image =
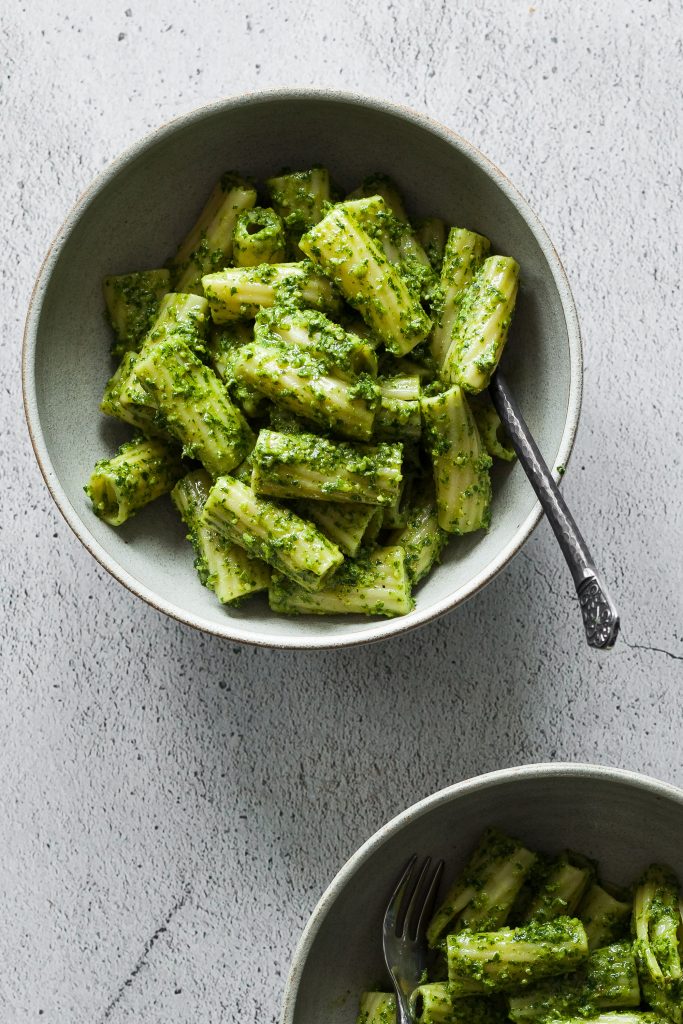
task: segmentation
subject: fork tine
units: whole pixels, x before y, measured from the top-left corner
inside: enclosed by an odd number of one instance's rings
[[[422,940],[425,935],[429,920],[433,911],[434,905],[444,866],[444,861],[440,860],[437,864],[433,872],[427,891],[417,925],[416,936],[417,940]]]
[[[396,932],[397,921],[404,893],[410,882],[417,859],[417,855],[413,855],[410,859],[394,889],[386,910],[383,924],[384,930],[387,934]]]
[[[415,930],[411,928],[411,923],[420,905],[420,899],[431,861],[431,857],[427,857],[424,861],[415,885],[412,891],[404,913],[402,916],[402,926],[401,930],[404,937],[414,938]]]

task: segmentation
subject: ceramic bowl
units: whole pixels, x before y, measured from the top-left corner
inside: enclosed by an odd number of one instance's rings
[[[429,855],[446,860],[445,884],[452,880],[487,825],[495,825],[522,839],[528,846],[548,852],[571,848],[598,859],[604,879],[618,885],[628,885],[652,861],[668,862],[683,879],[683,791],[649,778],[624,771],[588,765],[543,764],[494,772],[447,788],[412,806],[378,831],[342,868],[314,910],[295,953],[285,992],[281,1024],[355,1024],[359,993],[387,977],[381,954],[381,925],[385,907],[394,883],[412,854]]]
[[[23,369],[25,405],[32,442],[47,485],[66,520],[94,557],[127,588],[160,610],[188,624],[229,639],[276,647],[333,647],[377,640],[413,628],[457,606],[491,580],[525,543],[542,513],[520,466],[496,466],[491,529],[449,545],[442,565],[418,588],[415,610],[403,618],[377,621],[359,617],[291,618],[272,615],[263,596],[236,610],[225,610],[197,580],[183,529],[168,498],[155,502],[122,527],[114,529],[95,517],[82,490],[95,461],[110,454],[127,435],[125,427],[101,415],[97,406],[112,367],[108,353],[111,332],[103,317],[102,276],[160,265],[174,251],[222,170],[236,168],[262,179],[285,165],[304,168],[318,161],[330,167],[336,180],[348,190],[374,169],[390,173],[397,181],[414,216],[437,215],[452,224],[464,224],[491,237],[494,251],[514,255],[522,266],[522,282],[515,322],[505,359],[506,373],[549,466],[566,465],[576,432],[581,396],[581,344],[574,305],[562,267],[547,235],[521,195],[495,166],[465,140],[427,117],[376,99],[313,91],[281,91],[223,100],[176,119],[127,151],[95,181],[76,204],[47,255],[35,287],[26,326]]]

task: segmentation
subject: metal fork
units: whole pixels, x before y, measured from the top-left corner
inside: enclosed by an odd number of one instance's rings
[[[397,1003],[397,1024],[413,1024],[408,1001],[411,992],[420,984],[428,962],[428,953],[425,934],[432,911],[444,864],[439,860],[430,874],[431,858],[426,857],[416,881],[414,876],[418,856],[414,855],[410,860],[396,886],[386,909],[383,925],[383,949],[385,962],[395,988]]]
[[[514,449],[541,504],[566,560],[574,581],[582,613],[587,641],[590,646],[599,649],[610,649],[615,643],[620,627],[619,615],[601,573],[597,569],[589,550],[541,454],[510,389],[499,370],[491,377],[490,388],[491,399]]]

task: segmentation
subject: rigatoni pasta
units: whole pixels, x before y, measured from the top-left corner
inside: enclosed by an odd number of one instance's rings
[[[683,1004],[683,907],[679,879],[669,866],[652,863],[628,889],[619,889],[601,880],[597,862],[572,850],[551,856],[528,849],[522,841],[489,827],[466,862],[427,925],[427,969],[412,991],[407,992],[413,1024],[624,1024],[680,1024]],[[357,1024],[397,1024],[397,1008],[393,993],[379,989],[361,993]]]
[[[253,180],[231,171],[223,175],[174,256],[162,268],[109,275],[102,286],[115,337],[111,352],[119,361],[106,385],[100,408],[137,432],[112,458],[99,461],[86,488],[96,514],[118,526],[146,504],[169,491],[194,551],[198,578],[228,608],[266,590],[271,608],[281,614],[403,615],[413,608],[413,590],[430,574],[449,538],[487,528],[491,512],[490,462],[514,457],[485,389],[505,344],[517,290],[518,266],[510,257],[490,255],[491,244],[484,236],[433,217],[412,224],[397,186],[384,174],[371,175],[344,199],[323,166],[274,174],[262,192]],[[587,877],[577,900],[592,897],[598,914],[604,898]],[[424,991],[424,1003],[435,1015],[440,994]],[[569,884],[579,869],[570,864],[560,880]]]

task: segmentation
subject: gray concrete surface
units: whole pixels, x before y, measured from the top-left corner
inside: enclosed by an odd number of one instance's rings
[[[681,467],[681,239],[680,8],[676,2],[516,0],[315,3],[73,0],[67,4],[15,2],[2,12],[0,78],[2,274],[1,424],[2,704],[0,718],[0,1019],[3,1023],[122,1024],[276,1020],[290,955],[315,900],[350,853],[392,814],[445,784],[497,767],[548,759],[579,759],[629,767],[683,785],[681,749],[683,477]],[[227,645],[179,626],[140,603],[100,570],[63,524],[43,485],[28,443],[19,393],[20,340],[32,282],[50,239],[79,191],[123,147],[168,118],[218,95],[293,83],[348,87],[425,109],[472,140],[509,174],[539,213],[560,251],[576,296],[586,346],[586,390],[581,430],[566,489],[623,609],[624,636],[614,653],[602,657],[585,649],[567,575],[546,523],[505,573],[462,610],[400,641],[338,654],[270,653]]]

